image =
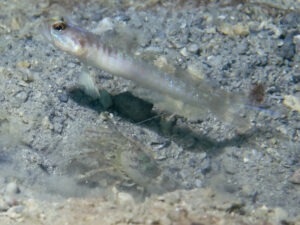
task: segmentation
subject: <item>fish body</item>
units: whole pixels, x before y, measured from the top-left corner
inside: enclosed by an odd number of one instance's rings
[[[163,72],[154,66],[104,44],[98,36],[67,21],[62,18],[49,21],[47,25],[45,33],[47,38],[58,48],[68,53],[77,57],[88,64],[95,66],[112,74],[118,76],[134,81],[137,85],[146,90],[143,97],[155,104],[156,103],[164,109],[170,110],[174,110],[177,114],[194,118],[201,117],[210,111],[222,121],[226,122],[239,127],[244,127],[249,125],[248,121],[244,118],[240,116],[242,108],[244,110],[246,96],[239,94],[233,94],[213,87],[206,82],[202,81],[196,81],[186,76],[181,76],[170,74]]]

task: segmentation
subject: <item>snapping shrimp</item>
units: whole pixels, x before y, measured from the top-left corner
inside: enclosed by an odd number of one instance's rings
[[[180,76],[163,72],[154,66],[109,46],[102,42],[98,36],[62,18],[56,19],[49,20],[46,26],[46,36],[53,45],[66,52],[77,57],[84,62],[90,65],[97,67],[114,75],[122,77],[133,81],[144,90],[144,95],[139,92],[145,98],[163,109],[174,110],[177,114],[192,118],[205,116],[209,112],[213,113],[216,117],[223,121],[238,127],[249,128],[249,122],[242,116],[240,111],[244,109],[246,96],[236,93],[230,93],[223,90],[215,88],[203,81],[195,82],[187,76]]]

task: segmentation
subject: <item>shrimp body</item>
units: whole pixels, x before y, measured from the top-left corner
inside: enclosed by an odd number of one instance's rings
[[[246,124],[245,118],[241,119],[237,117],[244,105],[245,97],[241,95],[228,93],[223,90],[214,88],[209,85],[205,82],[194,82],[190,79],[165,73],[154,66],[130,56],[102,43],[98,36],[68,22],[63,19],[59,19],[52,22],[47,25],[46,34],[47,38],[57,47],[66,52],[77,57],[81,60],[91,65],[95,66],[112,74],[118,76],[134,81],[137,85],[163,97],[163,99],[171,99],[172,104],[171,109],[176,108],[177,113],[185,115],[185,111],[192,112],[193,117],[202,116],[207,113],[211,112],[223,121],[230,123],[234,125],[243,126]],[[155,103],[161,101],[154,98],[150,99]],[[178,102],[181,106],[178,110]],[[162,105],[166,105],[164,102]]]

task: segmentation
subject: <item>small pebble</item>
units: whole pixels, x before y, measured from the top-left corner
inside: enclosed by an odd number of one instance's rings
[[[201,65],[195,64],[190,64],[192,65],[188,65],[187,71],[193,78],[197,80],[201,80],[204,79],[204,75],[203,68],[202,69]]]
[[[49,117],[45,116],[47,117],[44,117],[42,121],[42,125],[44,129],[48,129],[52,130],[53,128],[53,126],[49,119]]]
[[[61,93],[58,97],[60,101],[60,102],[67,103],[69,99],[69,98],[68,94],[65,93]]]
[[[187,49],[185,47],[180,50],[180,54],[185,57],[189,56],[188,55]]]
[[[205,158],[201,163],[201,170],[203,174],[204,172],[204,174],[210,171],[211,169],[211,160],[209,158]]]
[[[300,112],[300,99],[298,97],[291,95],[285,95],[284,97],[283,104],[287,106],[289,108],[296,111]]]
[[[226,158],[225,157],[223,161],[224,171],[225,169],[226,173],[231,174],[235,174],[237,169],[236,166],[235,162],[234,164],[235,159],[227,157]]]
[[[249,26],[247,24],[243,24],[239,23],[235,25],[234,24],[233,30],[235,35],[246,36],[250,33]]]
[[[242,186],[241,189],[241,195],[245,197],[249,197],[253,194],[253,190],[251,186],[252,185],[245,184],[247,185]]]
[[[9,194],[16,194],[20,192],[20,190],[16,182],[10,182],[6,187],[6,193]]]
[[[192,45],[188,46],[188,51],[192,53],[197,53],[199,50],[199,46],[196,44],[190,44]]]
[[[194,184],[195,184],[196,187],[199,188],[203,187],[203,183],[202,180],[198,179],[196,179]]]
[[[24,91],[22,91],[18,92],[15,96],[15,98],[16,102],[20,104],[26,102],[28,98],[28,93]]]
[[[206,152],[201,152],[198,156],[200,161],[201,160],[205,160],[203,159],[207,158],[207,153]]]
[[[300,184],[300,168],[297,170],[296,170],[290,179],[290,182],[296,184]]]
[[[29,62],[25,61],[21,61],[17,63],[17,67],[26,68],[30,68],[31,66],[31,64]]]
[[[129,207],[129,205],[133,206],[134,204],[134,200],[132,196],[133,195],[128,194],[130,193],[122,192],[117,192],[117,200],[119,204],[128,205]]]
[[[13,30],[19,30],[21,26],[19,21],[20,19],[15,17],[13,18],[12,18],[10,26],[12,29]]]
[[[8,204],[4,199],[0,197],[0,212],[7,211],[9,209],[9,205]]]
[[[285,37],[283,45],[279,48],[279,50],[278,55],[282,57],[282,58],[287,60],[292,61],[295,55],[296,51],[296,47],[294,43],[293,44],[294,35],[292,32]]]
[[[249,26],[244,24],[239,23],[235,25],[230,24],[226,23],[222,23],[218,28],[218,31],[223,34],[226,35],[231,36],[235,36],[237,35],[242,36],[246,36],[250,33]]]
[[[295,44],[295,48],[296,54],[299,54],[300,52],[300,33],[299,35],[295,35],[293,38],[293,43]]]
[[[34,78],[32,74],[28,73],[23,73],[22,75],[22,79],[21,77],[22,81],[23,81],[27,83],[30,83],[34,81]]]

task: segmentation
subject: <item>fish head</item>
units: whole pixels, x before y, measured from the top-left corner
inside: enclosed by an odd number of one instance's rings
[[[80,57],[84,55],[86,51],[85,48],[85,43],[87,39],[87,34],[88,32],[78,27],[67,21],[62,17],[60,18],[53,18],[46,21],[43,32],[44,36],[55,46],[64,51],[77,56]]]

